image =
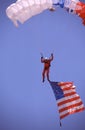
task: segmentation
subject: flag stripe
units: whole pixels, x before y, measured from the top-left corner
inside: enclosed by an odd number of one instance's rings
[[[72,91],[72,88],[75,92],[74,88],[70,87],[64,88],[61,87],[63,91],[67,90],[66,91],[68,90]]]
[[[62,98],[58,100],[57,99],[57,103],[62,102],[68,99],[78,97],[80,98],[78,94],[75,94],[71,96],[66,96],[65,98],[65,96]]]
[[[84,108],[83,104],[77,107],[75,107],[71,109],[66,110],[62,112],[60,112],[60,115],[63,115],[69,112],[71,115],[74,111]]]
[[[71,102],[76,100],[80,98],[78,95],[77,97],[71,98],[58,103],[58,106]]]
[[[74,88],[73,90],[64,90],[64,94],[68,93],[75,92]]]
[[[70,114],[69,113],[69,112],[63,115],[60,115],[60,119],[62,119]]]
[[[73,96],[71,95],[76,94],[76,92],[73,92],[64,94],[66,96],[64,97],[69,96]]]
[[[72,86],[73,84],[73,82],[59,82],[59,84],[58,82],[59,86],[68,86],[66,85]]]
[[[76,107],[76,108],[80,106],[81,104],[82,106],[82,102],[78,102],[80,103],[73,104],[69,106],[67,106],[59,110],[59,112],[62,112],[66,110],[69,110]]]
[[[71,89],[65,90],[67,89],[61,91],[65,92],[63,93],[75,92],[75,89],[69,88]]]
[[[70,85],[65,85],[63,86],[59,86],[63,89],[66,88],[70,88],[70,89],[74,88],[75,90],[76,86],[72,85],[74,86]]]
[[[61,115],[60,114],[60,119],[62,119],[67,116],[74,113],[83,111],[84,109],[85,111],[85,108],[83,107],[79,109],[74,111],[73,113],[69,113],[69,112],[65,114]]]
[[[71,102],[69,102],[60,106],[59,105],[59,109],[61,109],[65,107],[69,107],[71,105],[75,105],[73,104],[82,102],[81,99],[78,99],[78,100]]]

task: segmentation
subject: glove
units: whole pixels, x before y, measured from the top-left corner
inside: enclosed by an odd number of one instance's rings
[[[41,60],[43,58],[41,55]]]

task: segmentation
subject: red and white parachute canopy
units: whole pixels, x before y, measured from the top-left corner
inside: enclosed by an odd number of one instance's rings
[[[81,2],[78,0],[17,0],[16,3],[11,4],[6,10],[6,13],[10,20],[11,19],[15,25],[16,26],[18,26],[18,20],[20,23],[24,23],[27,20],[33,16],[38,14],[44,11],[44,10],[52,8],[53,5],[56,5],[56,7],[59,6],[65,9],[70,13],[72,13],[78,15],[82,20],[82,22],[85,26],[85,3]]]

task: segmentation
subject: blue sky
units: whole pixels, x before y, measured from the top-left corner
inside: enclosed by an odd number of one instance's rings
[[[11,0],[0,0],[0,129],[3,130],[54,130],[58,129],[67,130],[85,130],[85,122],[84,124],[85,116],[85,112],[82,112],[68,116],[62,120],[63,127],[60,129],[59,122],[59,116],[58,109],[54,95],[49,83],[48,83],[46,79],[45,83],[42,83],[42,73],[43,65],[40,61],[40,53],[42,52],[44,56],[49,57],[51,53],[54,53],[54,59],[51,65],[50,74],[50,79],[53,81],[73,81],[76,86],[76,90],[85,105],[85,92],[84,94],[85,88],[85,26],[83,26],[80,18],[72,14],[68,14],[64,9],[59,8],[53,13],[47,10],[40,14],[33,17],[17,28],[13,24],[7,17],[5,11],[8,6],[15,1]]]

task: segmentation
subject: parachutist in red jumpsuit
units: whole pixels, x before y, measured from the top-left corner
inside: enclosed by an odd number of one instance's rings
[[[51,64],[52,59],[53,61],[53,55],[52,53],[50,58],[43,58],[43,56],[41,56],[41,62],[44,63],[44,68],[42,74],[43,81],[42,79],[43,83],[45,80],[45,73],[47,77],[48,82],[49,80],[50,82],[49,77],[49,71]]]

